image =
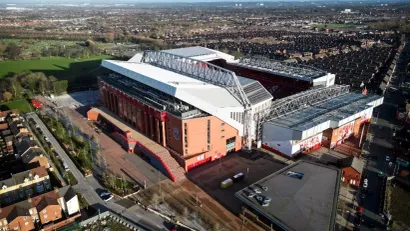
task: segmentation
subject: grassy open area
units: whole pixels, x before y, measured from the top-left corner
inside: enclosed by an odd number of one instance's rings
[[[20,113],[24,113],[34,111],[34,109],[29,102],[25,99],[18,99],[20,100],[16,100],[1,104],[0,105],[0,109],[1,111],[14,109],[18,109]]]
[[[52,75],[60,80],[64,79],[68,80],[72,77],[84,75],[93,70],[99,67],[102,59],[107,59],[111,56],[102,55],[100,56],[91,56],[90,58],[80,59],[71,59],[60,57],[52,57],[42,58],[35,60],[30,60],[8,61],[0,62],[0,79],[8,75],[25,71],[40,72],[44,72],[47,76]]]

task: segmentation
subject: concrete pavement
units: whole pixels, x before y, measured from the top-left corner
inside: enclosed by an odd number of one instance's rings
[[[43,132],[45,136],[49,138],[51,143],[55,148],[55,150],[59,155],[67,164],[70,170],[70,171],[77,180],[78,184],[73,187],[78,193],[82,194],[89,204],[93,207],[100,210],[100,212],[109,211],[116,213],[121,216],[143,227],[147,230],[163,230],[167,228],[164,225],[164,220],[157,216],[146,212],[141,209],[137,210],[130,211],[117,204],[110,202],[106,202],[101,199],[98,195],[95,190],[99,188],[103,188],[94,177],[89,177],[85,178],[81,172],[77,168],[73,162],[48,129],[39,117],[35,113],[27,114],[27,118],[33,118],[34,120]]]

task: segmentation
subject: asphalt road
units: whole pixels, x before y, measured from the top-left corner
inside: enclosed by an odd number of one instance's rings
[[[101,199],[96,192],[96,189],[103,188],[94,177],[89,177],[85,178],[72,161],[39,117],[35,113],[31,113],[26,116],[28,118],[33,118],[34,120],[43,132],[45,136],[49,138],[51,143],[54,147],[59,156],[66,162],[70,170],[70,171],[77,180],[78,184],[73,187],[78,193],[82,194],[89,204],[93,207],[100,210],[100,212],[109,211],[113,212],[121,216],[138,224],[143,227],[147,230],[167,230],[164,224],[164,220],[158,216],[151,213],[146,212],[142,209],[130,211],[119,205],[114,202],[106,202]]]
[[[395,162],[391,154],[392,154],[393,148],[391,140],[393,131],[395,127],[395,119],[396,109],[395,104],[396,98],[387,96],[385,98],[385,103],[378,108],[375,109],[373,116],[374,118],[371,125],[368,136],[369,138],[364,149],[368,151],[370,155],[378,156],[378,159],[367,160],[367,164],[365,165],[364,174],[368,174],[368,190],[372,190],[372,194],[368,195],[363,201],[363,221],[359,230],[367,231],[368,230],[385,230],[384,221],[380,215],[382,212],[384,201],[384,190],[385,179],[378,178],[378,174],[381,170],[386,176],[392,176],[395,165],[389,166],[389,162]],[[390,161],[386,161],[386,156],[390,156]]]

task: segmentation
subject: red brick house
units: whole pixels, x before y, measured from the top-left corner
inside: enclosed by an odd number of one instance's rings
[[[341,177],[342,182],[346,183],[352,186],[359,186],[362,173],[363,172],[364,162],[360,159],[356,157],[351,157],[344,159],[342,162],[342,179]]]

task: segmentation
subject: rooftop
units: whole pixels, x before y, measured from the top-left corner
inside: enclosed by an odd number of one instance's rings
[[[51,205],[59,205],[58,200],[60,196],[59,195],[56,191],[51,191],[46,193],[45,193],[32,198],[30,202],[32,206],[37,208],[38,212],[40,212],[48,206]]]
[[[333,121],[338,122],[344,119],[355,115],[382,102],[383,97],[376,95],[364,95],[360,93],[348,92],[348,93],[316,103],[314,102],[300,109],[269,121],[269,123],[272,123],[281,127],[290,128],[299,131],[304,131],[311,128],[328,121]]]
[[[234,56],[215,50],[204,47],[198,46],[195,46],[191,47],[179,48],[175,49],[163,50],[163,52],[179,56],[196,59],[197,60],[205,61],[209,61],[217,59],[234,60]]]
[[[26,179],[29,180],[33,180],[36,176],[41,177],[48,176],[47,170],[43,167],[38,167],[26,171],[14,174],[13,174],[11,178],[0,181],[0,187],[10,187],[16,185],[18,185],[24,183]]]
[[[260,214],[284,230],[295,231],[309,230],[310,231],[329,231],[334,229],[334,225],[339,191],[340,177],[340,170],[330,167],[314,163],[303,161],[298,161],[253,184],[249,187],[238,191],[235,195],[242,201],[255,210]],[[269,206],[264,207],[257,201],[255,197],[249,198],[247,194],[251,188],[268,187],[267,192],[261,189],[263,197],[270,197],[272,201]]]
[[[227,90],[225,88],[209,83],[172,71],[145,63],[133,63],[121,61],[107,60],[103,60],[102,65],[107,68],[122,75],[134,80],[152,87],[158,90],[181,100],[185,102],[190,103],[189,101],[203,101],[204,103],[212,105],[219,108],[236,107],[242,107],[241,103]]]
[[[315,68],[293,63],[289,63],[271,60],[265,59],[249,58],[245,58],[236,63],[231,63],[234,65],[240,66],[257,70],[278,75],[291,78],[312,82],[313,80],[327,75],[326,71],[320,70]]]
[[[192,57],[206,55],[213,54],[214,52],[213,50],[198,46],[195,46],[193,47],[180,48],[174,49],[164,50],[164,52],[168,53],[185,57]]]

